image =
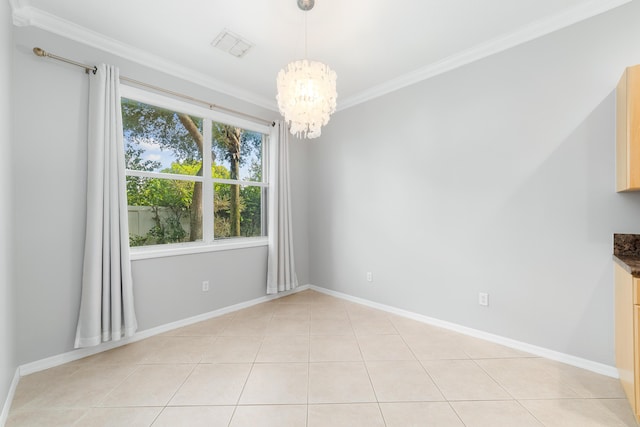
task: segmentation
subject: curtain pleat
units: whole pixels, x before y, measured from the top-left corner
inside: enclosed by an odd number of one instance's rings
[[[269,143],[269,149],[268,226],[268,239],[267,294],[273,294],[293,289],[298,286],[295,270],[293,243],[290,190],[289,153],[289,133],[285,123],[278,121],[274,127]]]
[[[83,269],[81,302],[75,342],[75,348],[94,346],[107,341],[115,341],[133,335],[138,328],[134,308],[133,293],[128,241],[129,236],[125,173],[124,149],[118,68],[101,64],[90,78],[88,138],[87,205],[87,217]]]

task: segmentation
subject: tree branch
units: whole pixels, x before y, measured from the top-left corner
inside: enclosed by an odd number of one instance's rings
[[[182,113],[178,113],[178,118],[179,116],[180,121],[184,127],[189,133],[199,147],[201,154],[203,150],[203,137],[198,128],[191,118],[186,114]]]

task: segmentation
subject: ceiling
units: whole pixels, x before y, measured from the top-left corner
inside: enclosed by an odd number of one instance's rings
[[[276,111],[276,75],[288,62],[304,57],[304,27],[305,13],[298,9],[296,0],[36,0],[11,0],[15,25],[32,25],[119,55]],[[306,13],[308,32],[308,57],[328,64],[338,75],[338,109],[343,109],[549,33],[631,1],[625,0],[317,0],[314,9]],[[223,29],[228,29],[249,41],[253,46],[244,57],[238,58],[213,47],[211,43]],[[48,49],[44,40],[41,48]]]

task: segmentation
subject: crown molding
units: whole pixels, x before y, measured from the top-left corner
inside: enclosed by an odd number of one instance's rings
[[[628,3],[633,0],[592,0],[584,4],[575,7],[549,18],[537,21],[514,32],[494,39],[410,72],[346,98],[339,102],[338,112],[455,69],[559,30]],[[249,92],[157,56],[118,41],[23,3],[29,3],[24,0],[9,0],[13,13],[13,23],[17,26],[33,26],[124,58],[134,62],[160,70],[174,76],[273,111],[278,111],[275,101]]]
[[[444,73],[511,48],[567,27],[574,24],[631,2],[633,0],[593,0],[549,18],[537,21],[514,32],[494,39],[398,77],[349,97],[339,103],[338,111],[343,110],[379,97],[408,86]]]
[[[27,17],[19,12],[25,8],[21,3],[21,0],[9,0],[9,4],[12,12],[12,20],[14,25],[19,26],[28,26],[29,24]]]
[[[159,70],[171,75],[267,109],[277,111],[275,100],[271,100],[254,94],[232,85],[227,84],[221,81],[150,53],[141,49],[136,48],[51,14],[40,9],[29,6],[22,6],[19,0],[10,0],[13,11],[13,23],[17,26],[33,26],[61,36],[124,58],[133,62]]]

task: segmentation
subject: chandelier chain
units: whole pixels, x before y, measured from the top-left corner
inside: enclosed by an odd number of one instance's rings
[[[304,17],[304,25],[305,29],[304,42],[304,55],[305,59],[308,59],[308,44],[307,37],[308,39],[307,20],[307,13],[305,10]]]

